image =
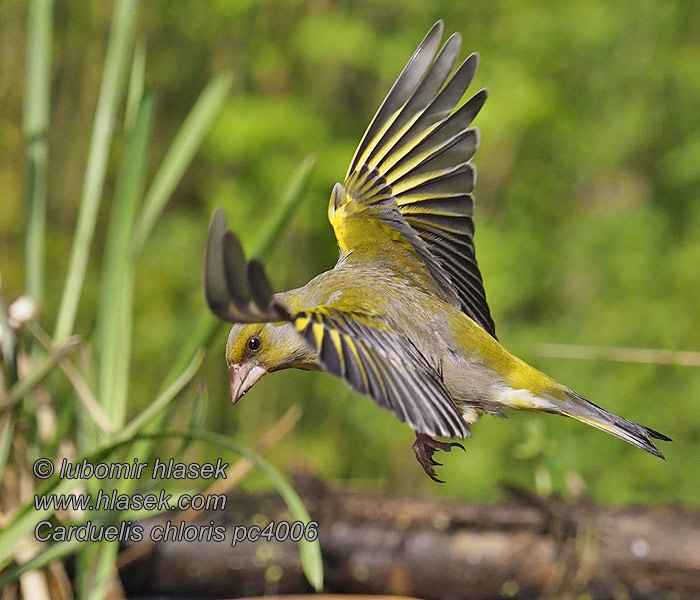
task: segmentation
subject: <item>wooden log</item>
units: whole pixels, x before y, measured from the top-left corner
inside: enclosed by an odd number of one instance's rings
[[[689,599],[700,598],[700,512],[674,506],[604,507],[581,501],[574,504],[555,499],[542,500],[521,492],[517,502],[490,504],[461,503],[422,498],[398,498],[326,490],[313,484],[303,495],[312,518],[318,521],[327,592],[351,594],[389,594],[439,600],[467,600],[573,598],[628,600]],[[121,575],[129,595],[169,597],[233,597],[311,592],[299,565],[297,545],[291,542],[240,542],[231,547],[233,528],[290,519],[278,496],[230,494],[225,511],[202,513],[194,525],[214,523],[226,527],[227,536],[224,542],[163,542],[153,545],[148,552],[122,566]],[[150,528],[160,521],[150,519],[145,525]]]

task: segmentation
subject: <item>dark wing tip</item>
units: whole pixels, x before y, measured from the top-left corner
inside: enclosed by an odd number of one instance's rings
[[[665,456],[658,450],[655,445],[650,442],[649,441],[647,446],[646,444],[643,449],[644,449],[651,454],[663,460],[666,460]]]
[[[226,219],[223,211],[219,206],[214,213],[211,220],[207,240],[204,271],[204,290],[206,302],[214,314],[223,319],[227,319],[227,309],[229,302],[228,288],[226,280],[223,256],[223,241],[226,231]]]
[[[263,266],[259,260],[255,259],[250,259],[247,264],[247,279],[251,286],[251,295],[256,304],[260,306],[269,305],[272,299],[272,289]]]
[[[466,104],[470,106],[470,110],[472,115],[472,119],[476,117],[476,116],[484,105],[488,97],[488,88],[483,88],[480,90],[470,98]]]
[[[657,439],[663,441],[673,441],[671,438],[655,430],[648,427],[645,427],[646,433],[652,438]]]
[[[290,318],[288,311],[280,304],[274,300],[273,295],[272,288],[263,265],[258,259],[252,259],[247,262],[246,272],[252,300],[256,308],[262,313],[270,316],[274,315],[280,319],[285,320]]]
[[[273,299],[271,287],[262,264],[256,260],[246,261],[240,241],[234,233],[226,228],[226,220],[222,208],[217,208],[212,217],[207,241],[204,271],[204,292],[207,305],[216,316],[223,320],[235,323],[247,323],[285,320],[289,318],[287,310]]]
[[[226,220],[225,213],[222,207],[218,206],[215,210],[212,216],[210,224],[210,230],[215,227],[223,232],[226,228]]]
[[[452,44],[456,44],[458,48],[461,48],[462,38],[461,34],[458,32],[453,32],[447,39],[443,47],[443,52],[445,47]]]
[[[246,279],[246,262],[244,253],[239,239],[232,231],[226,230],[223,235],[222,242],[222,253],[224,272],[226,282],[229,295],[237,304],[243,302],[248,295],[248,285]]]

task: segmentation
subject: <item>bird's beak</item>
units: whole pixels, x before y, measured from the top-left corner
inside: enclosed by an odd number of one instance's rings
[[[239,365],[235,364],[229,365],[230,383],[232,402],[235,404],[261,377],[267,373],[266,368],[250,363]]]

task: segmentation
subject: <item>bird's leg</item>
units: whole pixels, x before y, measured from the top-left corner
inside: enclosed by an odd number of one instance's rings
[[[463,450],[466,450],[462,444],[455,442],[441,442],[434,439],[427,434],[416,432],[416,439],[412,446],[414,452],[419,463],[424,469],[427,475],[436,482],[443,483],[445,481],[438,479],[434,470],[434,466],[442,466],[440,462],[435,461],[432,457],[435,452],[439,450],[450,452],[453,446],[459,447]]]

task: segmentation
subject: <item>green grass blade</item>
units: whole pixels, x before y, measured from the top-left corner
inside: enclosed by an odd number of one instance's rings
[[[73,540],[69,542],[55,543],[47,546],[32,558],[28,561],[9,570],[0,577],[0,589],[4,589],[4,587],[20,578],[23,574],[43,567],[54,561],[60,560],[76,551],[86,543],[77,540]]]
[[[17,543],[25,536],[33,532],[36,524],[50,516],[53,511],[47,510],[36,510],[33,498],[24,504],[0,533],[0,571],[6,567],[13,558]],[[76,486],[80,485],[80,481],[66,479],[62,480],[55,476],[34,493],[40,495],[54,493],[58,495],[70,493]]]
[[[81,596],[86,600],[101,600],[106,597],[111,580],[112,574],[116,572],[116,561],[119,550],[119,541],[111,542],[103,541],[93,547],[93,549],[98,549],[95,560],[93,558],[89,575],[89,586]]]
[[[127,129],[126,146],[116,186],[105,247],[102,287],[98,315],[98,337],[100,351],[98,365],[98,396],[114,429],[120,430],[125,421],[128,397],[131,346],[134,266],[131,249],[133,228],[144,185],[154,110],[154,95],[147,92],[140,100],[136,114]],[[81,597],[92,600],[100,600],[106,596],[113,572],[119,547],[118,543],[104,541],[84,550],[87,554],[77,564],[82,568],[78,570],[84,592]],[[133,79],[143,79],[143,68],[137,64],[132,72],[142,70]],[[100,486],[109,494],[111,482],[102,481]]]
[[[162,392],[158,396],[154,402],[152,403],[128,424],[124,428],[118,436],[119,440],[133,437],[139,433],[145,426],[159,415],[182,390],[185,386],[195,375],[204,357],[204,351],[199,350],[192,358],[189,364],[171,384]]]
[[[17,341],[14,329],[10,326],[8,313],[2,295],[2,278],[0,273],[0,354],[5,364],[5,380],[4,385],[7,387],[14,385],[17,380],[17,363],[16,359],[17,349]]]
[[[144,94],[145,84],[146,48],[144,43],[138,43],[135,48],[128,88],[125,116],[125,130],[129,131],[132,127],[133,122],[136,117],[138,111]]]
[[[131,355],[131,344],[133,285],[133,265],[131,247],[133,226],[143,188],[148,160],[148,151],[154,111],[154,94],[148,93],[143,97],[128,134],[121,168],[116,184],[115,193],[105,245],[101,293],[98,311],[99,360],[98,371],[98,397],[115,430],[121,428],[124,423],[128,395],[129,363]]]
[[[60,346],[55,347],[35,369],[16,383],[8,392],[6,397],[0,407],[0,413],[10,409],[44,380],[53,370],[57,364],[78,346],[80,340],[79,336],[73,336]]]
[[[137,0],[118,0],[115,7],[103,74],[92,133],[77,225],[72,247],[71,256],[56,324],[54,340],[59,343],[67,338],[73,330],[82,289],[104,183],[110,146],[112,140],[117,108],[123,95],[125,73],[132,41],[136,17]]]
[[[308,184],[315,161],[315,157],[306,156],[293,173],[280,200],[270,218],[263,221],[263,225],[255,239],[250,252],[251,256],[264,258],[268,256],[294,212],[299,207],[300,199]]]
[[[155,176],[144,201],[144,205],[134,235],[134,251],[137,255],[143,247],[157,219],[175,188],[179,182],[215,118],[223,105],[231,84],[231,75],[221,74],[213,79],[202,92],[180,128]]]
[[[27,142],[27,215],[25,257],[25,281],[26,291],[37,303],[43,300],[44,271],[44,252],[46,221],[46,209],[48,190],[48,142],[47,137],[49,118],[50,94],[53,0],[31,0],[28,5],[26,80],[24,103],[24,132]]]
[[[0,416],[0,480],[2,480],[6,464],[10,454],[14,431],[15,419],[13,413],[9,413],[4,415]]]
[[[2,286],[0,280],[0,356],[6,365],[4,386],[13,386],[16,382],[17,378],[16,367],[16,339],[14,330],[10,326],[6,309],[2,298],[1,291]],[[0,481],[2,480],[6,464],[10,453],[14,431],[15,419],[12,411],[8,411],[6,414],[0,415]]]

